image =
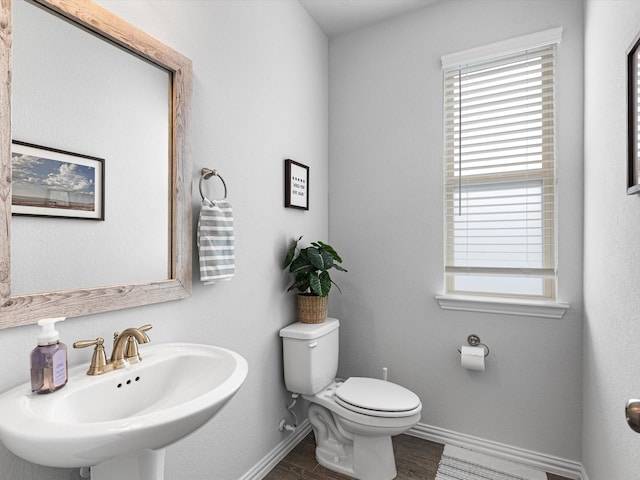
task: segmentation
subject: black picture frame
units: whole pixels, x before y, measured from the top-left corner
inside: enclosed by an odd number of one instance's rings
[[[630,195],[640,193],[640,150],[639,146],[640,136],[640,123],[639,119],[640,113],[639,106],[640,84],[640,77],[639,73],[640,63],[639,59],[640,53],[640,33],[637,34],[627,52],[627,119],[628,127],[627,160],[627,194]]]
[[[72,218],[105,221],[105,184],[104,159],[15,140],[12,143],[12,215],[25,216]]]
[[[305,210],[309,210],[309,167],[305,165],[290,159],[285,159],[285,200],[284,207]]]

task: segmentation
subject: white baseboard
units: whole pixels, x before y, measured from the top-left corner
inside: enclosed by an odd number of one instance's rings
[[[589,480],[583,466],[578,462],[515,447],[485,439],[420,423],[406,433],[410,435],[437,443],[454,445],[533,467],[551,473],[569,478],[580,480]],[[311,425],[306,418],[291,435],[287,437],[264,457],[238,480],[261,480],[292,450],[311,432]]]
[[[580,480],[588,480],[582,465],[578,462],[503,444],[489,440],[419,423],[407,432],[409,435],[442,444],[454,445],[533,467],[549,473]]]
[[[261,480],[292,450],[311,432],[311,426],[307,418],[296,427],[296,429],[292,434],[287,437],[273,449],[246,473],[238,480]]]
[[[581,465],[581,480],[589,480],[586,471],[584,470],[584,466]]]

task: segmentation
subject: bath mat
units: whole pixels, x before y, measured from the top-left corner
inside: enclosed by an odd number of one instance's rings
[[[455,446],[445,445],[436,476],[434,480],[547,480],[546,473],[529,467],[505,460],[500,459]]]

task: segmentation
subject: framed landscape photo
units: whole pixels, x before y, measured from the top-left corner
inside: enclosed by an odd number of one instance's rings
[[[89,156],[36,145],[18,141],[12,141],[12,215],[26,215],[48,217],[62,217],[99,220],[104,220],[104,159]]]
[[[309,210],[309,167],[289,159],[285,159],[285,207]]]

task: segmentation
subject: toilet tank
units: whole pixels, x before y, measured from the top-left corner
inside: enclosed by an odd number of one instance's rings
[[[317,324],[295,323],[281,329],[280,334],[283,340],[283,356],[285,384],[289,392],[312,395],[320,391],[335,379],[338,367],[339,341],[339,320],[328,317],[325,322]]]

